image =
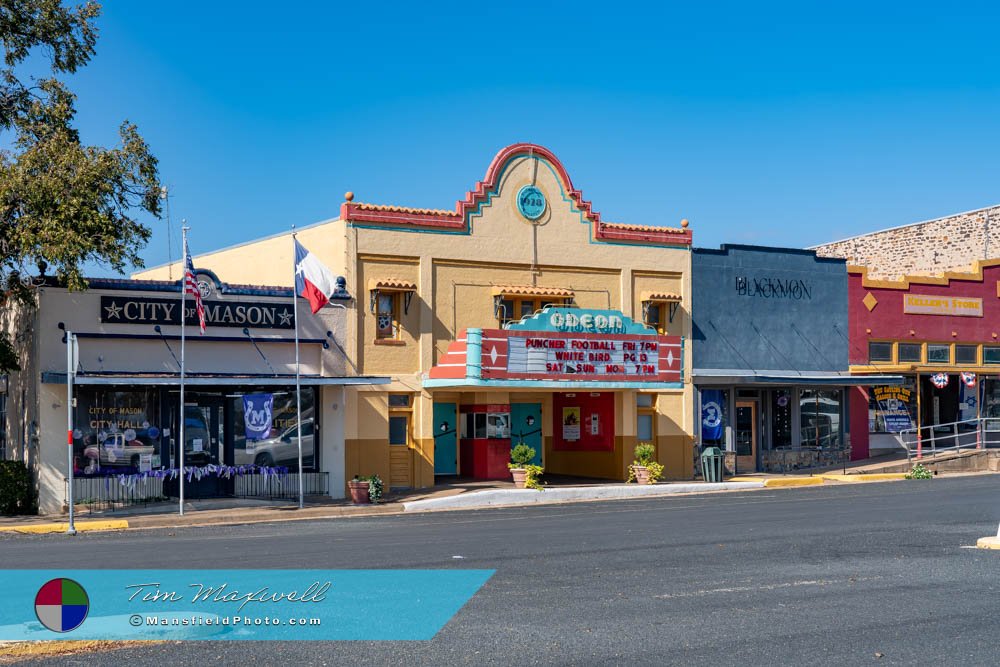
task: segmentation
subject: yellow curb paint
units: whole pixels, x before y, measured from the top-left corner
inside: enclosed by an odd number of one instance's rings
[[[823,479],[840,482],[854,483],[882,481],[904,480],[907,473],[873,473],[871,474],[855,474],[851,475],[837,474],[828,474],[820,475]]]
[[[69,526],[68,522],[56,523],[10,526],[0,526],[0,532],[13,532],[35,534],[66,532]],[[128,520],[104,520],[98,521],[75,522],[75,528],[77,532],[88,531],[100,531],[128,529]]]
[[[989,549],[1000,550],[1000,536],[992,536],[988,537],[984,537],[979,539],[976,546],[981,549]]]
[[[725,480],[731,482],[751,482],[749,481],[763,482],[765,488],[796,487],[823,485],[823,479],[817,475],[813,477],[797,477],[775,478],[741,477],[735,477]]]
[[[822,485],[824,480],[820,477],[803,477],[801,478],[772,478],[764,480],[764,488],[791,487],[798,487]]]

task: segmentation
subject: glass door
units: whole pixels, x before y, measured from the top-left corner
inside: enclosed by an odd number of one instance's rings
[[[735,425],[736,437],[737,473],[756,472],[757,468],[757,444],[758,440],[757,413],[757,403],[753,401],[737,401]]]

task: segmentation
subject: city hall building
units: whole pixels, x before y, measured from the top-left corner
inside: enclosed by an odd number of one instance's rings
[[[521,441],[533,447],[547,474],[626,480],[637,442],[652,442],[669,479],[690,479],[693,474],[693,397],[690,381],[691,232],[685,221],[679,227],[665,227],[659,209],[637,224],[607,223],[573,184],[560,159],[542,146],[516,143],[498,152],[483,177],[451,210],[423,209],[359,202],[348,192],[338,218],[302,229],[297,239],[335,273],[343,275],[352,297],[343,321],[347,364],[361,376],[391,376],[391,385],[345,387],[344,416],[346,476],[380,474],[391,489],[427,487],[456,475],[480,479],[509,479],[510,448]],[[226,281],[288,284],[291,245],[288,233],[196,257],[198,265],[212,266]],[[139,274],[144,278],[163,278],[164,267]]]
[[[873,376],[852,376],[849,362],[848,277],[844,259],[817,257],[815,251],[725,244],[720,249],[693,249],[692,345],[698,421],[696,435],[700,447],[720,447],[726,454],[728,467],[736,473],[783,472],[835,465],[867,456],[867,450],[853,443],[849,399],[856,386],[877,383],[891,387],[901,379],[878,372]]]
[[[229,284],[219,280],[211,270],[199,269],[196,274],[208,324],[202,336],[191,295],[186,300],[184,443],[180,443],[180,368],[181,280],[92,279],[87,291],[71,292],[50,279],[36,280],[36,308],[6,313],[4,324],[16,333],[21,370],[5,378],[2,395],[5,458],[24,461],[35,473],[41,513],[64,511],[67,498],[67,330],[76,337],[77,359],[73,381],[72,455],[76,501],[85,503],[150,502],[178,496],[177,470],[183,445],[185,468],[194,472],[184,491],[187,498],[256,495],[265,485],[269,494],[297,495],[298,435],[302,433],[304,481],[307,493],[343,497],[344,467],[345,386],[386,382],[389,378],[363,378],[352,371],[344,354],[346,309],[330,306],[314,317],[307,307],[299,307],[302,424],[296,417],[293,292],[288,288]],[[264,409],[263,419],[255,422],[244,413],[251,396]],[[343,288],[334,297],[335,305],[353,301]],[[274,474],[261,486],[262,475]]]

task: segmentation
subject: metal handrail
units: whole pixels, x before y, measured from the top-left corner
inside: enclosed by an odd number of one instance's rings
[[[983,435],[985,421],[996,418],[981,417],[951,422],[910,428],[894,433],[897,441],[906,453],[908,461],[912,461],[914,450],[918,459],[924,456],[926,445],[930,446],[932,456],[942,452],[953,451],[960,451],[964,449],[982,449],[984,440]],[[952,439],[953,445],[942,447],[938,447],[938,441]],[[974,431],[975,441],[962,443],[962,436],[971,436]],[[952,433],[940,434],[935,431],[949,427]],[[962,425],[972,426],[963,433],[959,430]],[[926,431],[928,436],[922,435]],[[907,436],[911,436],[908,442]]]

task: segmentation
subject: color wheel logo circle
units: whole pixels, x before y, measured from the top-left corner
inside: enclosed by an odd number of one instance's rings
[[[76,581],[66,578],[56,578],[47,582],[39,589],[35,599],[35,612],[39,622],[49,630],[60,633],[66,633],[78,628],[85,620],[89,612],[89,598],[84,588]]]

